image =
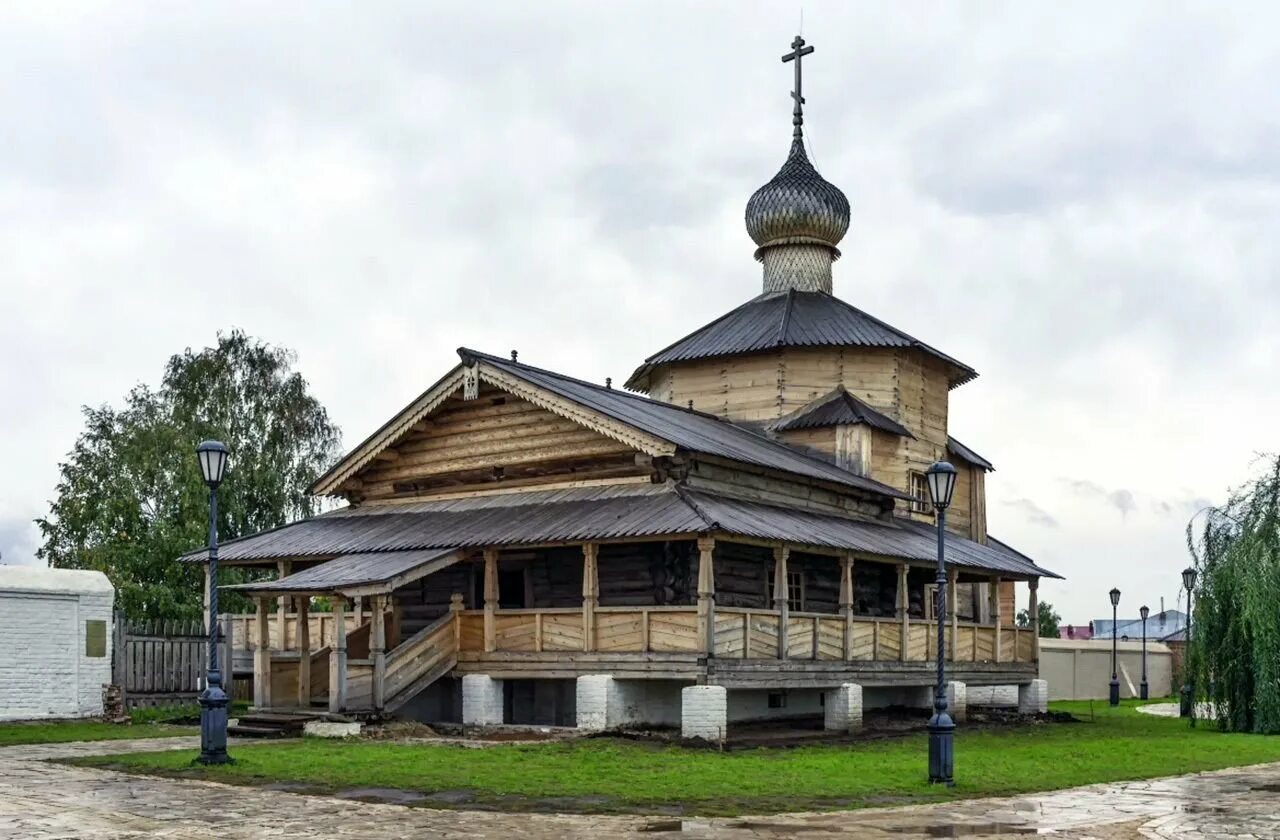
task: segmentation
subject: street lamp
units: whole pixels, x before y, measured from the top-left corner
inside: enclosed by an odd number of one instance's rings
[[[1117,635],[1117,609],[1121,594],[1119,588],[1113,588],[1109,594],[1111,603],[1113,607],[1112,638],[1112,672],[1109,693],[1109,705],[1118,707],[1120,699],[1120,687],[1117,670],[1117,649],[1116,645]]]
[[[208,651],[206,687],[199,697],[201,709],[201,752],[196,761],[202,764],[222,764],[230,761],[227,751],[228,698],[223,691],[217,656],[218,649],[217,526],[217,489],[224,476],[229,454],[226,446],[217,441],[207,440],[198,445],[196,452],[203,479],[210,490],[208,584],[209,597],[208,616]]]
[[[956,469],[945,460],[931,465],[926,474],[928,489],[936,513],[937,537],[937,561],[934,617],[937,625],[937,650],[934,714],[928,723],[929,741],[929,782],[953,785],[953,767],[954,763],[953,740],[955,725],[948,711],[948,705],[945,693],[945,644],[944,631],[947,606],[946,597],[947,580],[944,549],[946,512],[951,502],[957,476]]]
[[[1147,666],[1146,643],[1147,639],[1146,624],[1149,614],[1149,609],[1145,604],[1140,609],[1140,615],[1142,622],[1142,674],[1140,686],[1140,699],[1145,700],[1149,699],[1149,690],[1147,674]]]
[[[1181,691],[1180,716],[1190,718],[1191,726],[1195,726],[1194,706],[1195,698],[1194,686],[1190,666],[1192,632],[1191,623],[1193,591],[1198,573],[1194,567],[1188,567],[1182,571],[1182,581],[1187,593],[1187,615],[1186,619],[1183,663],[1184,677],[1184,684]]]

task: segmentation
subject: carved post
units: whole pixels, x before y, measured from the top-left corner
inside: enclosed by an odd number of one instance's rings
[[[715,542],[714,538],[702,538],[697,541],[699,557],[697,593],[698,597],[699,639],[699,648],[709,656],[714,656],[715,644],[715,592],[713,558]]]
[[[296,609],[298,626],[297,633],[299,660],[298,658],[297,701],[299,708],[306,709],[310,707],[310,665],[309,596],[300,595],[296,597],[297,605]]]
[[[843,657],[847,660],[852,659],[854,648],[854,603],[853,574],[854,562],[852,554],[843,554],[840,558],[841,575],[840,584],[839,607],[844,619],[844,630]]]
[[[583,650],[587,652],[594,651],[596,647],[595,635],[595,610],[598,605],[599,588],[598,579],[598,545],[594,543],[584,543],[582,547],[583,553],[582,615],[583,631]]]
[[[483,554],[484,562],[484,579],[483,583],[484,605],[483,627],[484,635],[484,650],[488,652],[496,650],[496,612],[499,598],[497,564],[499,552],[495,549],[486,549]]]
[[[231,614],[223,614],[219,619],[222,630],[222,639],[223,651],[221,658],[223,666],[222,673],[222,682],[224,693],[229,697],[233,696],[234,670],[234,622]]]
[[[287,626],[287,620],[290,597],[286,595],[278,597],[276,618],[277,628],[277,650],[289,650]],[[287,560],[279,560],[277,564],[278,578],[283,578],[289,575],[291,570],[291,563]]]
[[[993,577],[990,586],[990,608],[994,630],[993,652],[995,663],[1002,661],[1001,621],[1000,586],[1002,580],[998,577]]]
[[[362,626],[364,619],[364,596],[358,595],[352,599],[353,603],[353,619],[356,627]]]
[[[462,625],[461,614],[464,608],[464,595],[456,592],[451,595],[450,602],[450,612],[453,618],[455,650],[461,650],[461,639]]]
[[[347,632],[345,618],[345,598],[339,594],[332,596],[332,611],[334,626],[334,640],[330,656],[329,691],[329,711],[333,714],[340,713],[345,706],[346,698],[347,668]]]
[[[209,564],[208,562],[201,564],[201,571],[203,582],[203,596],[201,616],[202,616],[202,628],[205,635],[208,635],[210,627],[210,615],[211,593],[210,585]]]
[[[910,604],[908,588],[908,567],[906,563],[898,565],[898,608],[900,612],[901,627],[900,656],[900,661],[906,662],[909,657],[909,635],[910,621],[909,612]]]
[[[385,595],[375,595],[370,597],[373,613],[371,618],[370,655],[373,660],[373,702],[375,709],[381,710],[385,703],[386,636],[385,625]]]
[[[258,598],[256,604],[255,632],[256,642],[254,653],[254,706],[259,709],[265,709],[271,706],[271,655],[268,598]]]
[[[948,602],[951,606],[951,618],[950,659],[955,662],[958,658],[958,601],[957,597],[958,581],[958,570],[953,566],[948,572]]]
[[[1038,578],[1032,578],[1028,581],[1029,593],[1029,611],[1030,627],[1032,635],[1032,661],[1038,662],[1040,646],[1038,612]]]
[[[782,545],[774,548],[775,565],[774,570],[774,608],[778,613],[778,630],[777,659],[782,660],[788,659],[789,653],[789,616],[788,577],[787,568],[789,556],[789,547]]]

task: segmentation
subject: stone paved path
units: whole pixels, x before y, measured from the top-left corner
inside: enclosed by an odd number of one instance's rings
[[[163,749],[196,749],[195,738],[164,739],[0,748],[0,837],[30,840],[133,840],[137,838],[247,840],[251,838],[360,838],[364,839],[517,837],[521,840],[630,837],[713,838],[854,837],[858,838],[995,837],[1042,833],[1068,840],[1146,840],[1230,837],[1280,838],[1280,763],[1144,782],[1092,786],[1053,793],[921,807],[734,819],[675,821],[661,818],[518,814],[437,810],[359,803],[326,797],[191,781],[164,780],[55,764],[45,759]]]

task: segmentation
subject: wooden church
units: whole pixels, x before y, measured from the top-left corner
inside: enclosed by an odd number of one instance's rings
[[[849,202],[810,164],[803,141],[799,58],[811,51],[797,38],[792,146],[782,167],[747,203],[745,220],[764,278],[759,294],[649,356],[620,389],[463,347],[457,364],[314,483],[312,493],[345,499],[347,507],[223,544],[221,563],[272,567],[278,579],[238,587],[257,602],[257,614],[235,618],[236,655],[252,662],[256,708],[380,714],[481,725],[680,726],[685,735],[718,738],[737,721],[821,713],[830,729],[855,729],[865,707],[930,704],[938,620],[944,621],[953,709],[963,716],[964,686],[1017,686],[1024,707],[1043,708],[1036,633],[1012,626],[1014,582],[1022,582],[1034,616],[1038,578],[1054,575],[987,533],[984,481],[993,464],[949,435],[949,393],[977,376],[973,368],[833,295],[832,272],[850,217]],[[950,614],[934,616],[936,536],[923,476],[930,464],[945,458],[960,472],[946,541]]]

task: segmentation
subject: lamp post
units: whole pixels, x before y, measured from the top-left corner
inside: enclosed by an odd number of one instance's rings
[[[196,452],[203,478],[210,491],[208,581],[209,598],[208,627],[209,631],[206,687],[199,697],[201,709],[201,751],[196,761],[202,764],[222,764],[230,761],[227,751],[228,698],[222,688],[222,680],[218,665],[218,652],[217,523],[217,489],[224,476],[229,454],[227,448],[218,441],[207,440],[198,445]]]
[[[1191,621],[1193,592],[1197,575],[1196,568],[1188,567],[1182,571],[1182,581],[1187,593],[1187,616],[1186,621],[1183,663],[1184,677],[1184,684],[1181,691],[1180,716],[1190,718],[1191,726],[1195,726],[1194,706],[1195,700],[1194,686],[1191,673],[1190,664],[1192,633]]]
[[[1149,609],[1145,604],[1140,609],[1140,615],[1142,622],[1142,674],[1140,686],[1140,699],[1145,700],[1149,699],[1149,690],[1147,674],[1147,661],[1146,644],[1147,640],[1146,625],[1149,614]]]
[[[953,776],[954,755],[953,748],[954,722],[948,712],[948,705],[945,693],[945,623],[947,606],[946,595],[947,577],[945,567],[945,532],[946,512],[951,502],[957,475],[955,468],[946,461],[939,461],[929,468],[926,474],[929,493],[936,512],[937,528],[937,567],[934,617],[937,625],[937,650],[934,713],[928,724],[929,740],[929,782],[954,785]]]
[[[1118,707],[1120,699],[1120,687],[1117,670],[1117,627],[1117,609],[1121,593],[1117,588],[1113,588],[1109,594],[1111,603],[1113,607],[1112,638],[1112,672],[1109,691],[1109,705]]]

